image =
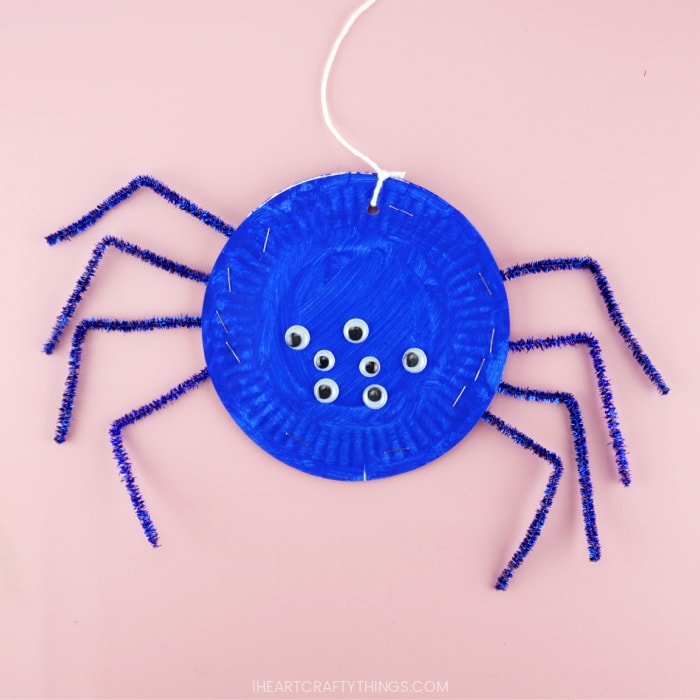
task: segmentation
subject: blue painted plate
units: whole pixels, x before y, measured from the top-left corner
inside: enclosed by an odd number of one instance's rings
[[[367,212],[377,175],[346,173],[306,181],[277,194],[252,213],[229,239],[215,263],[203,302],[203,338],[205,357],[216,391],[233,419],[263,449],[289,465],[312,474],[340,480],[376,479],[408,471],[430,462],[457,444],[473,427],[491,402],[501,377],[508,349],[509,317],[506,293],[497,264],[481,236],[461,213],[433,193],[407,181],[388,179],[383,186],[377,214]]]

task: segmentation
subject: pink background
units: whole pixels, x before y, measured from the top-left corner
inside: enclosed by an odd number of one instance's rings
[[[223,239],[150,193],[139,194],[82,237],[51,249],[42,237],[79,216],[138,173],[150,173],[235,225],[268,196],[302,179],[363,166],[335,143],[321,121],[318,92],[325,55],[356,0],[241,1],[2,2],[0,8],[0,168],[3,312],[0,525],[0,694],[4,697],[253,697],[254,680],[448,680],[450,697],[698,697],[700,529],[697,445],[698,225],[700,218],[700,3],[688,1],[382,1],[361,19],[342,49],[331,81],[330,106],[343,133],[387,168],[399,170],[462,209],[482,233],[502,266],[550,255],[592,255],[602,262],[634,331],[673,389],[665,399],[656,394],[610,326],[589,276],[578,272],[510,283],[513,337],[588,329],[601,337],[630,453],[634,485],[626,491],[617,482],[587,354],[576,349],[511,359],[505,378],[522,384],[573,391],[581,401],[587,422],[603,552],[600,563],[588,563],[565,411],[498,399],[492,409],[564,456],[566,476],[540,541],[505,595],[491,588],[535,511],[549,468],[482,424],[449,455],[413,473],[367,484],[335,483],[300,473],[263,454],[229,419],[209,384],[127,432],[127,445],[164,546],[153,552],[144,540],[111,457],[106,428],[115,417],[159,395],[204,365],[198,332],[181,330],[126,337],[98,334],[88,339],[73,432],[63,447],[51,440],[68,358],[65,339],[52,358],[39,352],[54,319],[99,237],[111,233],[202,269],[211,268]],[[129,318],[200,311],[201,287],[109,252],[80,314]]]

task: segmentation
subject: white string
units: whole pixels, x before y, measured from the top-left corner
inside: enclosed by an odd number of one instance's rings
[[[359,17],[377,1],[375,0],[367,0],[352,13],[334,43],[324,68],[321,86],[321,104],[324,120],[327,127],[339,143],[354,155],[362,160],[376,172],[378,179],[370,203],[370,207],[376,207],[380,191],[385,181],[390,177],[399,178],[405,177],[406,172],[392,171],[386,171],[368,156],[352,145],[342,136],[332,121],[329,111],[327,97],[327,90],[329,75],[340,46],[350,29]]]

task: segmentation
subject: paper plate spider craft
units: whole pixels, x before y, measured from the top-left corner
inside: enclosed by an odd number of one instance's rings
[[[552,470],[542,499],[525,536],[495,584],[504,590],[540,535],[564,469],[559,457],[488,410],[496,392],[522,400],[565,405],[570,418],[589,559],[598,560],[600,553],[584,425],[577,401],[570,393],[522,388],[501,381],[507,354],[582,345],[590,354],[620,479],[626,486],[630,480],[624,443],[598,340],[587,332],[511,341],[505,282],[525,275],[581,269],[591,272],[611,319],[639,365],[662,394],[669,389],[627,326],[600,265],[590,258],[549,258],[500,270],[483,239],[463,214],[436,195],[381,168],[345,141],[330,120],[325,96],[328,73],[339,44],[356,18],[375,1],[368,0],[352,15],[332,49],[322,80],[322,106],[326,123],[340,143],[369,164],[377,174],[347,173],[321,177],[299,183],[266,201],[235,228],[149,176],[139,176],[74,223],[47,237],[51,245],[71,238],[90,227],[110,210],[144,186],[228,238],[210,274],[197,270],[110,235],[99,241],[43,348],[51,355],[85,294],[106,251],[112,248],[176,275],[202,283],[206,287],[201,315],[131,319],[84,318],[73,330],[68,373],[55,435],[57,443],[66,440],[74,406],[84,341],[89,331],[136,332],[187,327],[201,328],[206,367],[156,399],[113,421],[109,431],[113,452],[133,506],[150,544],[158,545],[158,534],[138,488],[123,440],[123,429],[168,405],[210,378],[223,405],[243,431],[272,456],[307,473],[339,480],[366,481],[402,473],[432,462],[461,441],[480,419],[549,464]]]
[[[590,270],[612,320],[639,365],[662,394],[669,390],[626,324],[600,265],[590,258],[556,258],[499,269],[483,239],[464,216],[439,197],[410,182],[390,178],[384,185],[379,211],[368,212],[376,175],[347,173],[313,179],[283,191],[256,210],[236,229],[148,176],[137,177],[81,219],[46,238],[51,245],[77,235],[143,186],[228,237],[210,275],[112,236],[100,240],[43,349],[51,354],[88,288],[107,249],[113,248],[171,273],[206,285],[202,315],[125,320],[86,317],[74,329],[67,378],[55,436],[57,443],[66,440],[74,405],[84,339],[93,330],[128,332],[201,326],[207,367],[157,399],[117,419],[109,429],[114,455],[145,535],[155,547],[159,538],[136,482],[123,441],[123,429],[171,403],[210,377],[228,413],[257,444],[285,463],[312,474],[342,480],[369,480],[401,473],[431,462],[453,447],[481,420],[549,463],[552,469],[543,497],[525,537],[496,583],[503,590],[534,544],[545,521],[562,473],[561,458],[487,410],[496,392],[520,399],[564,405],[569,413],[590,560],[600,556],[584,426],[576,399],[569,393],[521,388],[500,381],[507,353],[581,345],[590,353],[621,482],[629,484],[629,470],[622,436],[598,341],[588,333],[509,341],[509,314],[504,282],[525,275],[564,270]]]

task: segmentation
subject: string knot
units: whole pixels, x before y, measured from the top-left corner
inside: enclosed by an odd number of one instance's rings
[[[370,203],[371,207],[377,207],[378,198],[384,183],[389,178],[403,179],[406,174],[404,171],[387,171],[381,168],[376,168],[377,176],[377,180]]]

